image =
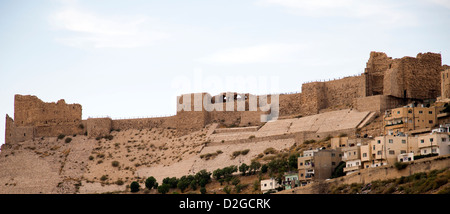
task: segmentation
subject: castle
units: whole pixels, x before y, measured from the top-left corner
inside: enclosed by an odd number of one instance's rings
[[[183,133],[188,133],[202,128],[211,123],[217,123],[227,126],[256,126],[275,118],[297,117],[311,115],[327,111],[352,108],[361,111],[373,111],[378,112],[404,105],[412,101],[420,102],[442,98],[449,98],[450,84],[448,77],[450,66],[442,65],[440,53],[420,53],[415,57],[406,57],[394,59],[381,52],[371,52],[364,73],[359,75],[330,81],[305,83],[301,87],[301,93],[258,96],[246,93],[228,92],[213,96],[207,93],[196,93],[177,96],[177,114],[169,117],[112,120],[111,118],[90,118],[82,121],[82,106],[78,104],[66,104],[63,99],[55,103],[45,103],[35,96],[29,96],[15,95],[14,106],[14,119],[6,114],[5,139],[5,145],[43,137],[54,137],[60,135],[86,134],[90,137],[96,137],[108,135],[111,130],[124,129],[138,129],[158,127],[167,128],[174,128]],[[279,105],[273,105],[272,98],[278,99]],[[204,103],[210,104],[205,107]],[[278,112],[273,116],[274,111]]]

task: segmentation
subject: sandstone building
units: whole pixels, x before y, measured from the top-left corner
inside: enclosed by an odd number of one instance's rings
[[[194,130],[198,130],[211,123],[218,123],[225,126],[257,126],[267,121],[274,120],[280,117],[297,117],[317,114],[326,111],[342,109],[356,109],[360,111],[367,111],[382,112],[386,110],[404,105],[413,101],[421,102],[430,99],[435,99],[442,94],[441,90],[448,89],[447,79],[440,80],[446,75],[443,71],[449,67],[441,64],[441,55],[436,53],[420,53],[415,57],[405,57],[398,59],[393,59],[382,52],[371,52],[364,73],[356,76],[323,82],[314,82],[306,83],[301,86],[301,93],[289,94],[275,94],[264,96],[257,96],[246,93],[228,92],[213,96],[207,93],[196,93],[177,96],[177,111],[176,115],[168,117],[116,120],[109,118],[90,118],[82,121],[81,114],[81,104],[66,104],[63,99],[55,103],[46,103],[33,96],[16,95],[14,105],[14,119],[6,115],[6,126],[5,143],[18,142],[38,137],[63,135],[84,134],[93,137],[108,135],[111,130],[136,128],[137,129],[157,127],[178,129],[182,133],[188,133]],[[272,105],[275,99],[279,100],[279,105]]]

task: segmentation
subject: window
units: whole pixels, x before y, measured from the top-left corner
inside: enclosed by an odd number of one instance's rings
[[[367,153],[363,153],[362,157],[363,155],[363,157],[367,157]]]
[[[432,149],[432,153],[436,153],[438,151],[436,149]]]
[[[400,111],[397,111],[397,114],[400,114]]]
[[[412,113],[412,110],[408,110],[408,113]]]
[[[382,142],[379,140],[377,140],[377,143],[380,144]]]
[[[406,152],[406,150],[402,150],[401,149],[400,154],[405,154]]]
[[[419,114],[423,114],[423,111],[419,111]]]
[[[375,150],[375,145],[373,145],[373,150]]]
[[[424,143],[424,140],[422,139],[421,138],[420,143]]]
[[[395,155],[395,151],[393,150],[389,150],[389,154],[391,155]]]
[[[406,144],[406,140],[402,140],[402,144]]]
[[[432,114],[433,114],[433,111],[430,111],[427,113]]]
[[[382,153],[382,151],[378,151],[377,154],[377,155],[381,155]]]
[[[334,162],[332,162],[333,167],[335,165],[337,164]]]
[[[432,143],[434,139],[432,138],[431,138],[428,140]]]
[[[429,120],[429,124],[433,124],[433,120]]]
[[[335,153],[333,153],[332,152],[331,157],[335,157]]]
[[[441,142],[446,142],[447,139],[445,138],[440,139],[443,141]]]
[[[389,139],[389,143],[393,144],[391,143],[393,143],[393,139]]]

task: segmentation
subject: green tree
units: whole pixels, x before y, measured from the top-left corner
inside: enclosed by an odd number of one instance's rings
[[[200,190],[201,195],[202,194],[206,194],[206,192],[207,192],[205,187],[201,187]]]
[[[337,166],[332,173],[331,178],[335,178],[340,177],[345,175],[344,171],[342,170],[344,169],[346,165],[345,162],[341,161]]]
[[[288,161],[288,166],[290,170],[295,169],[299,168],[298,167],[298,154],[293,154],[289,156]]]
[[[245,164],[246,163],[241,163],[243,164],[239,167],[239,171],[241,172],[244,177],[246,173],[246,172],[249,168],[250,167]]]
[[[134,181],[130,184],[130,191],[133,192],[138,192],[140,190],[140,186],[138,182]]]
[[[164,194],[165,194],[169,191],[170,187],[169,184],[164,183],[161,185],[157,187],[159,188],[157,188],[159,193]]]
[[[223,175],[223,170],[221,169],[217,169],[213,171],[213,176],[216,180],[220,180]]]
[[[152,176],[150,177],[148,177],[145,182],[145,185],[147,189],[151,189],[155,187],[156,181],[156,179]]]
[[[201,187],[203,187],[211,181],[211,173],[206,171],[207,170],[202,170],[198,172],[194,177],[194,178]]]
[[[261,173],[266,173],[268,170],[268,166],[265,164],[264,163],[261,167]]]
[[[249,168],[249,174],[251,170],[254,175],[258,169],[259,170],[261,168],[261,164],[257,161],[252,161]]]

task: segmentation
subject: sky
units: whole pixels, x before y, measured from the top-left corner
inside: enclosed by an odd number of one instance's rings
[[[212,95],[228,91],[245,92],[256,94],[300,92],[302,83],[358,75],[363,72],[371,51],[381,51],[394,58],[409,56],[415,57],[417,53],[432,52],[442,54],[442,63],[450,65],[450,0],[399,0],[395,1],[343,0],[171,0],[164,1],[136,0],[123,1],[110,0],[0,0],[0,144],[4,143],[5,114],[14,116],[14,94],[34,95],[46,102],[55,102],[62,98],[68,103],[80,103],[83,109],[83,118],[108,116],[114,119],[176,115],[176,96],[184,93],[208,92]]]

